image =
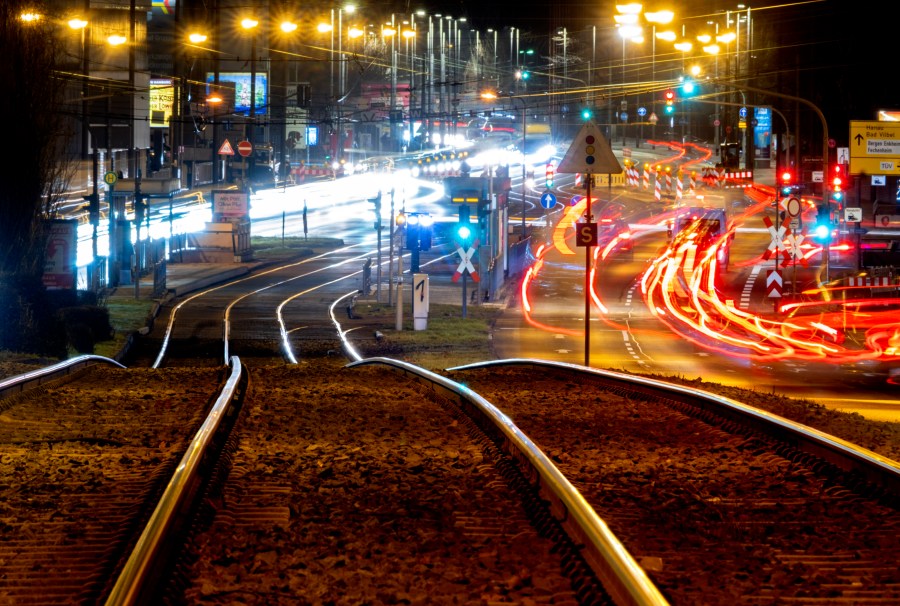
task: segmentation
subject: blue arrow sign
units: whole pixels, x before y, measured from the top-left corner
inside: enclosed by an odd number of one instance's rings
[[[745,107],[740,107],[739,112],[739,117],[742,119],[746,119],[747,115],[747,108]]]
[[[551,192],[547,191],[542,194],[540,198],[540,202],[542,207],[546,209],[550,209],[554,207],[557,203],[557,199],[555,195]]]
[[[637,114],[642,117],[646,115],[647,111],[645,107],[639,107],[637,110]]]

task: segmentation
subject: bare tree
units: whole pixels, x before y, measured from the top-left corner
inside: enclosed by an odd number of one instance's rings
[[[59,162],[64,146],[63,121],[60,111],[65,83],[56,70],[58,54],[57,25],[41,3],[7,0],[0,4],[0,78],[7,85],[0,99],[0,113],[5,119],[3,142],[8,148],[0,165],[0,298],[0,347],[22,349],[37,334],[46,329],[46,318],[52,316],[41,281],[43,265],[44,220],[52,215],[56,195],[65,187],[65,170]],[[22,18],[30,13],[31,19]]]

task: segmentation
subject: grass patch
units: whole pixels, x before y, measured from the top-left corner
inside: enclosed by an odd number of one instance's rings
[[[94,354],[114,358],[122,349],[130,334],[148,325],[155,302],[141,299],[137,300],[126,298],[114,298],[106,300],[105,305],[109,313],[110,323],[115,331],[113,339],[96,343],[94,347]]]
[[[251,236],[251,243],[254,259],[260,261],[274,261],[303,256],[312,255],[318,249],[334,249],[344,245],[343,240],[338,238],[316,237],[305,238],[301,237],[271,237]]]
[[[358,330],[350,333],[350,338],[359,351],[366,356],[385,356],[398,358],[432,370],[440,370],[448,367],[495,357],[491,348],[490,329],[501,310],[494,306],[468,306],[466,318],[462,318],[462,310],[460,306],[441,304],[431,305],[426,330],[414,331],[410,307],[405,305],[403,317],[403,331],[396,331],[396,310],[384,304],[361,302],[356,305],[354,311],[361,319],[348,321],[344,325],[345,330],[357,326],[364,326]],[[373,334],[376,329],[384,335],[380,343],[375,340]]]

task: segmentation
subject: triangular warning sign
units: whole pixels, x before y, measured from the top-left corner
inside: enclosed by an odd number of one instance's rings
[[[590,121],[584,124],[556,169],[556,173],[607,174],[620,174],[623,169],[614,155],[608,142],[594,123]]]
[[[218,151],[218,155],[234,155],[235,153],[228,139],[225,139],[223,143],[220,147]]]

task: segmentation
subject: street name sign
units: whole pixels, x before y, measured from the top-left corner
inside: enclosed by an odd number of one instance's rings
[[[900,123],[876,121],[850,121],[850,174],[891,175],[900,175]]]

